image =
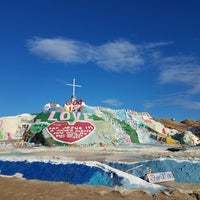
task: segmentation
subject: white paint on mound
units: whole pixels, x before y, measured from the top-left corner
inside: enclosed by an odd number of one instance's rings
[[[31,125],[33,120],[35,116],[30,114],[23,114],[15,116],[1,117],[0,120],[0,130],[1,134],[0,136],[0,140],[6,140],[17,139],[21,139],[24,131],[23,130],[23,125]]]

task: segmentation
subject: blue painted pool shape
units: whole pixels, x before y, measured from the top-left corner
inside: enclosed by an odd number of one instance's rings
[[[122,186],[121,181],[123,178],[115,174],[114,175],[109,172],[105,171],[101,168],[88,166],[83,164],[58,164],[39,162],[35,162],[19,161],[15,162],[11,161],[0,161],[0,170],[2,175],[7,175],[11,176],[17,173],[23,174],[23,178],[29,179],[33,179],[49,181],[60,182],[68,182],[72,184],[78,184],[97,185],[101,185],[110,187],[114,187],[115,185]]]
[[[49,181],[60,182],[67,182],[73,184],[99,185],[110,187],[119,186],[124,186],[124,178],[110,171],[107,171],[100,167],[96,166],[91,166],[84,164],[76,163],[72,163],[62,164],[47,162],[49,163],[43,162],[13,161],[0,161],[0,174],[5,175],[11,176],[17,173],[23,174],[23,178]],[[112,167],[128,173],[143,179],[145,175],[147,167],[152,168],[152,173],[165,172],[169,171],[173,173],[175,178],[175,182],[200,183],[200,161],[178,161],[171,159],[159,159],[155,160],[152,160],[140,162],[129,163],[107,162],[103,163]]]

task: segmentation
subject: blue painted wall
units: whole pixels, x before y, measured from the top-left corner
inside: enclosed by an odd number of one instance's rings
[[[110,187],[117,185],[121,186],[122,184],[121,183],[122,177],[117,176],[116,173],[111,179],[111,172],[107,172],[97,167],[92,167],[82,164],[56,164],[40,162],[32,162],[20,161],[16,162],[6,161],[0,161],[0,168],[1,174],[6,175],[14,175],[15,173],[19,173],[23,174],[23,177],[27,179],[33,179],[51,181],[60,182],[58,181],[68,182],[72,184],[79,184],[98,185],[102,185]]]

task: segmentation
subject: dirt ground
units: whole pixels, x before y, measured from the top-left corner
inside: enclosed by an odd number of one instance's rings
[[[155,195],[148,194],[140,190],[136,189],[128,190],[116,188],[109,188],[101,186],[72,185],[67,183],[61,182],[52,182],[31,180],[27,180],[15,177],[0,177],[0,199],[5,200],[67,200],[81,199],[94,200],[111,200],[109,199],[119,200],[124,199],[129,200],[139,200],[143,199],[148,200],[154,199],[159,200],[166,200],[170,199],[181,200],[200,200],[200,184],[179,184],[167,183],[169,189],[158,193]]]

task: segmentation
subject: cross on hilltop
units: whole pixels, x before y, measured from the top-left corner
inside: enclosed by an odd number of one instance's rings
[[[73,99],[77,98],[75,96],[75,87],[83,87],[80,85],[76,85],[75,78],[73,78],[73,83],[71,84],[66,84],[66,85],[74,87],[73,88],[72,99]]]

